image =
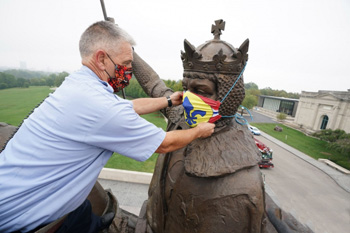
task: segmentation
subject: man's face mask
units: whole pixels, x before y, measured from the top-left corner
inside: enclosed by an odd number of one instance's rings
[[[115,64],[108,54],[107,55],[112,62],[115,66],[115,77],[111,77],[105,69],[105,72],[109,75],[108,82],[112,87],[114,91],[114,92],[118,92],[124,88],[128,85],[129,85],[129,81],[132,77],[132,68],[128,68],[125,66],[123,66]]]
[[[198,125],[198,124],[202,122],[206,122],[213,123],[221,118],[218,112],[221,103],[219,101],[215,101],[209,98],[204,97],[190,92],[191,91],[186,91],[183,95],[183,100],[184,114],[186,122],[190,127],[194,127]]]

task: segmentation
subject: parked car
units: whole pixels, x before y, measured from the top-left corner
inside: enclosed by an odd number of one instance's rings
[[[248,125],[248,129],[255,135],[261,135],[261,134],[258,128],[254,127],[255,126]]]
[[[259,163],[259,167],[262,168],[267,168],[274,167],[274,164],[270,161],[272,161],[272,156],[273,152],[272,149],[271,149],[263,143],[255,138],[254,139],[256,144],[258,148],[261,153],[261,159]]]

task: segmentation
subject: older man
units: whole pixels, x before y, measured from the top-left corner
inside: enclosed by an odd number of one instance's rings
[[[14,136],[7,144],[0,156],[0,232],[11,232],[18,231],[27,232],[61,218],[69,213],[59,231],[64,232],[96,232],[108,226],[108,221],[92,214],[90,205],[86,199],[96,180],[100,171],[114,151],[136,160],[143,161],[149,158],[154,152],[165,153],[184,147],[195,139],[209,136],[213,133],[214,125],[210,123],[202,123],[198,127],[186,130],[165,132],[138,116],[181,104],[181,93],[177,92],[166,97],[137,99],[129,102],[113,94],[127,85],[131,74],[131,66],[133,59],[133,39],[124,31],[112,23],[101,21],[92,25],[82,34],[79,47],[83,65],[81,69],[67,77],[60,87],[52,94],[27,118]]]

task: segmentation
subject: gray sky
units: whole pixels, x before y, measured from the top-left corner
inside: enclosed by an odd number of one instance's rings
[[[235,0],[169,0],[105,0],[108,16],[115,18],[117,24],[128,31],[137,41],[136,52],[154,68],[162,79],[182,80],[182,63],[180,57],[184,39],[188,40],[196,47],[213,37],[209,30],[216,19],[226,20],[226,27],[221,38],[237,48],[248,37],[250,41],[249,59],[244,78],[246,82],[254,82],[261,88],[283,89],[289,92],[328,90],[345,91],[350,88],[350,1],[346,0]],[[35,70],[64,71],[73,72],[81,67],[78,44],[81,33],[95,21],[104,20],[99,0],[0,0],[0,67],[6,66],[18,68],[21,61],[26,62],[27,68]]]

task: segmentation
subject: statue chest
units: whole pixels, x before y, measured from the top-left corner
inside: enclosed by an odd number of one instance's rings
[[[227,175],[219,177],[199,177],[187,174],[185,171],[184,163],[186,148],[172,153],[169,157],[167,169],[163,176],[164,182],[165,215],[165,232],[188,232],[194,229],[199,232],[225,232],[229,229],[240,229],[236,232],[260,232],[261,222],[264,215],[264,205],[262,181],[260,171],[258,167],[252,167]],[[259,221],[255,223],[250,222],[252,214],[256,216]],[[256,229],[253,231],[248,229]]]

